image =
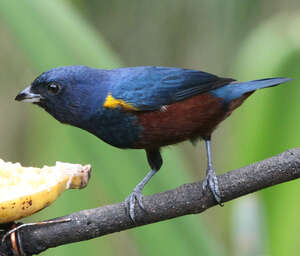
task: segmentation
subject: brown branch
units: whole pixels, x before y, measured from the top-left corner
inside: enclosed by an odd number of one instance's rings
[[[210,192],[203,193],[202,188],[202,182],[183,185],[173,190],[145,197],[144,202],[147,212],[140,209],[136,209],[136,215],[137,223],[133,224],[125,212],[123,203],[120,203],[82,211],[68,215],[62,218],[70,218],[71,222],[46,225],[41,225],[23,228],[18,233],[23,249],[28,255],[37,254],[49,248],[61,245],[90,239],[112,233],[128,229],[185,215],[198,213],[202,212],[216,204]],[[295,179],[300,177],[300,148],[292,149],[273,157],[227,173],[218,176],[219,185],[223,201],[226,202],[258,190]],[[3,249],[7,250],[10,245],[9,241],[0,246],[0,256]],[[5,255],[12,255],[8,253]]]

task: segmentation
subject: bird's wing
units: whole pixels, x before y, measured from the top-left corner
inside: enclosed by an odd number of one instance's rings
[[[125,68],[113,70],[112,76],[113,84],[104,104],[104,106],[113,108],[117,106],[120,106],[128,110],[143,111],[160,109],[162,107],[180,101],[198,94],[206,92],[210,90],[215,89],[229,83],[235,80],[226,78],[221,78],[205,72],[200,71],[176,68],[158,67],[151,66],[147,67]]]

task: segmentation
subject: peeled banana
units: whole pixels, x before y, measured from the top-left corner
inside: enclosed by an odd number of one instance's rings
[[[0,158],[0,223],[6,223],[17,220],[30,215],[48,206],[55,201],[60,194],[67,189],[84,188],[88,183],[90,177],[91,169],[90,165],[83,166],[79,164],[74,164],[57,162],[56,165],[51,167],[45,166],[43,168],[23,167],[18,163],[3,162]]]

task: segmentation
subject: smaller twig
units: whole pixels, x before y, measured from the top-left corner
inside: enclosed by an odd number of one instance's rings
[[[62,219],[52,220],[42,221],[34,223],[24,223],[17,226],[11,229],[6,233],[3,236],[1,240],[2,243],[4,243],[7,237],[13,233],[25,227],[40,225],[46,225],[60,223],[70,222],[72,220],[69,218],[65,218],[67,219]]]

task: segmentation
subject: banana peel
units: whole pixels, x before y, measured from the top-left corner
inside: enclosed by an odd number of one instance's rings
[[[57,162],[55,166],[50,167],[46,166],[42,168],[27,167],[23,167],[18,163],[3,162],[0,158],[0,223],[6,223],[20,219],[24,217],[29,216],[53,203],[66,189],[84,188],[88,183],[91,171],[91,166],[87,165],[83,166],[79,164],[74,164]]]

